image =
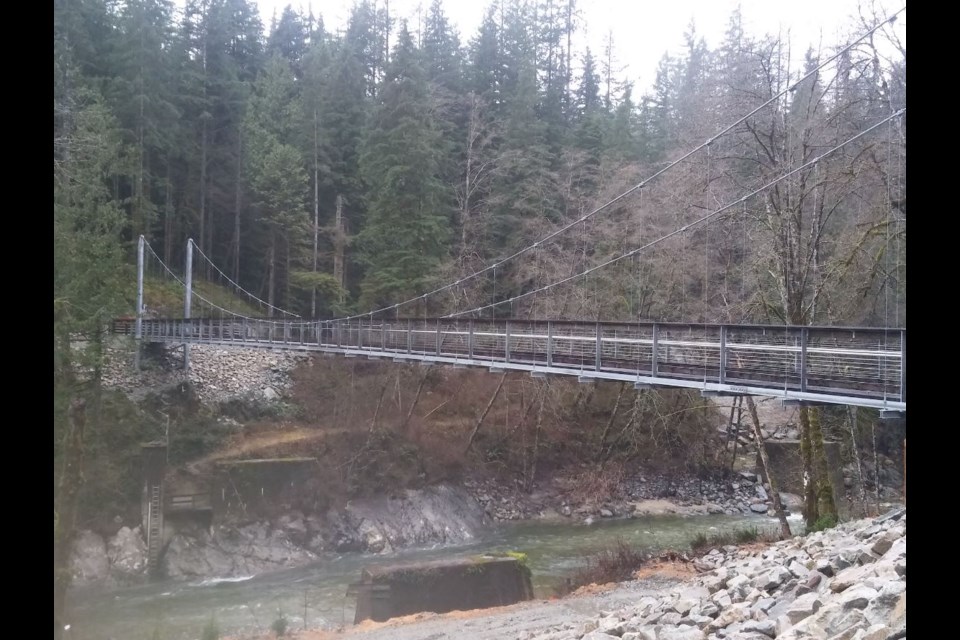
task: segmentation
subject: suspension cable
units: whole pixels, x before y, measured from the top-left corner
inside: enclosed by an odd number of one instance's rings
[[[648,243],[574,275],[567,277],[533,291],[520,294],[506,300],[477,307],[468,310],[452,313],[443,317],[454,317],[474,313],[506,303],[512,303],[535,293],[561,285],[594,272],[657,245],[670,238],[679,235],[712,219],[725,211],[734,207],[761,193],[802,170],[817,163],[823,159],[888,122],[906,113],[906,107],[890,115],[868,128],[829,150],[734,201],[725,205],[702,217],[692,222],[674,230]]]

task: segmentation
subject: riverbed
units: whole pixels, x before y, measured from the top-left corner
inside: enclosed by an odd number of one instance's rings
[[[776,530],[776,520],[765,517],[711,515],[707,516],[651,516],[620,520],[602,519],[592,524],[533,521],[501,526],[476,543],[462,546],[409,550],[389,555],[343,554],[301,567],[257,576],[189,581],[168,581],[112,590],[89,588],[70,591],[66,621],[71,625],[63,640],[193,640],[199,638],[205,625],[214,617],[222,635],[239,635],[265,632],[280,612],[287,618],[290,629],[351,626],[354,614],[354,600],[346,595],[349,584],[358,580],[361,567],[380,563],[454,558],[488,552],[518,551],[527,554],[536,598],[550,597],[565,578],[582,566],[586,557],[621,540],[637,548],[653,551],[666,548],[685,548],[698,532],[714,533],[750,527],[762,530]]]

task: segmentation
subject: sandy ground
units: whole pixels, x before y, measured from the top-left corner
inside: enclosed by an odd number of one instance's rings
[[[381,623],[367,622],[338,631],[301,631],[284,636],[298,640],[332,640],[343,638],[354,640],[439,640],[452,639],[505,640],[522,638],[529,632],[563,624],[578,625],[602,611],[620,608],[635,602],[644,595],[652,595],[672,587],[694,571],[680,563],[665,563],[646,568],[639,573],[640,579],[626,583],[586,587],[565,598],[549,600],[535,600],[504,607],[467,611],[457,611],[444,614],[423,613],[397,618]],[[272,639],[273,635],[265,635],[256,640]]]

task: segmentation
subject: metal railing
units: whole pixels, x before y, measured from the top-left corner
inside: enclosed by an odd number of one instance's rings
[[[173,319],[142,319],[142,340],[159,342],[231,344],[340,353],[347,356],[391,357],[395,359],[490,367],[634,382],[638,384],[696,388],[721,393],[766,395],[810,401],[858,405],[898,411],[906,410],[905,385],[906,329],[840,327],[589,322],[504,319],[355,319],[347,321],[291,321],[268,319],[215,318]],[[112,330],[118,334],[135,335],[135,319],[114,320]]]

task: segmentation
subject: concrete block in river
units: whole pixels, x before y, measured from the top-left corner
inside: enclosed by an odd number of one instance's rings
[[[478,556],[470,558],[363,567],[359,583],[352,585],[350,593],[357,596],[355,624],[367,619],[383,621],[389,618],[427,611],[439,613],[507,605],[534,598],[529,569],[517,557]]]

